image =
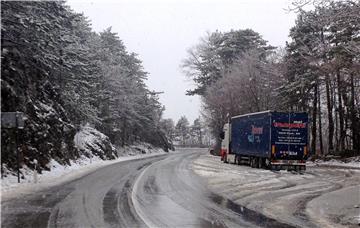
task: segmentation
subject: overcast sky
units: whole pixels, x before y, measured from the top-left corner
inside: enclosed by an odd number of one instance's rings
[[[112,31],[117,32],[129,51],[137,53],[142,61],[145,69],[149,74],[147,84],[151,90],[165,92],[160,96],[160,100],[166,107],[164,118],[171,118],[176,121],[184,114],[191,122],[199,116],[200,106],[200,99],[196,96],[186,96],[185,91],[193,87],[193,83],[185,77],[180,68],[181,61],[187,56],[187,50],[198,43],[200,38],[207,33],[217,30],[225,32],[234,29],[243,29],[250,28],[259,33],[273,46],[284,46],[288,38],[289,30],[294,24],[296,16],[286,10],[290,4],[290,0],[158,0],[154,1],[148,0],[120,0],[116,1],[104,0],[93,1],[75,0],[68,0],[67,4],[77,12],[82,12],[91,20],[93,29],[99,32],[112,25]]]

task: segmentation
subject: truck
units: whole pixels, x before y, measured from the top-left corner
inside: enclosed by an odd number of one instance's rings
[[[228,119],[228,122],[224,125],[223,130],[220,136],[222,140],[220,153],[222,162],[238,164],[247,163],[253,168],[268,168],[274,170],[278,170],[283,169],[301,171],[306,170],[306,161],[309,153],[308,146],[308,114],[304,112],[299,113],[293,112],[279,112],[267,111],[235,116]]]

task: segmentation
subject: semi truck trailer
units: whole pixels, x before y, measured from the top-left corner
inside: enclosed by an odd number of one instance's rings
[[[222,140],[220,153],[222,161],[238,164],[247,163],[254,168],[268,168],[276,170],[284,169],[301,171],[306,169],[306,160],[309,154],[308,145],[308,113],[265,111],[231,117],[223,127],[223,131],[220,135]]]

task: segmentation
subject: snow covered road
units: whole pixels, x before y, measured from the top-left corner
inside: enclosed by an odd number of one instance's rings
[[[265,226],[276,227],[293,227],[258,213],[255,211],[240,207],[222,196],[210,191],[205,180],[194,173],[193,168],[193,162],[198,160],[199,157],[207,153],[205,149],[181,149],[177,154],[157,162],[146,168],[136,182],[134,187],[133,196],[134,207],[147,226],[152,227],[238,227],[261,227]]]
[[[179,149],[176,153],[115,163],[98,169],[79,178],[26,195],[4,200],[1,205],[2,213],[1,221],[3,227],[327,227],[356,226],[359,209],[359,190],[360,176],[359,170],[319,168],[311,168],[303,175],[283,171],[277,172],[221,163],[218,157],[210,156],[205,149]]]
[[[1,222],[2,227],[120,227],[141,227],[145,226],[134,211],[131,200],[131,195],[132,183],[140,172],[147,166],[156,161],[163,159],[167,155],[160,155],[160,156],[120,162],[106,166],[72,181],[37,192],[31,194],[8,200],[3,200],[1,206],[2,211]]]
[[[219,161],[221,158],[203,154],[193,162],[193,168],[195,172],[206,179],[209,187],[212,191],[222,196],[243,207],[260,213],[268,217],[273,218],[280,222],[299,227],[358,227],[360,211],[359,207],[360,203],[360,172],[356,169],[343,169],[327,167],[308,167],[308,170],[302,175],[285,171],[276,172],[268,170],[253,169],[248,166],[241,166],[230,164],[225,164]]]

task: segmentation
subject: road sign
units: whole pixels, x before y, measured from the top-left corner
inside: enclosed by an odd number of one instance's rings
[[[14,128],[23,129],[24,127],[24,114],[21,112],[1,112],[1,124],[2,128]]]

